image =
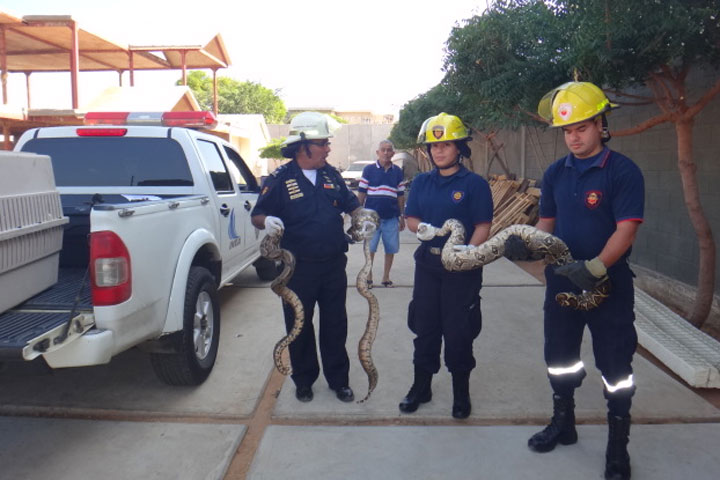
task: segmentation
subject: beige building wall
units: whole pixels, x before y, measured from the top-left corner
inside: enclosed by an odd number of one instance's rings
[[[335,132],[331,142],[331,151],[327,161],[338,169],[345,169],[351,162],[365,160],[374,160],[379,142],[388,138],[393,125],[389,124],[345,124]],[[272,138],[287,137],[290,125],[267,125]],[[271,164],[267,168],[272,171]]]

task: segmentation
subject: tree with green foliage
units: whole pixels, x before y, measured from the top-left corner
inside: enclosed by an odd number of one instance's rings
[[[264,147],[260,148],[260,158],[271,159],[282,159],[283,157],[281,150],[285,137],[273,139]]]
[[[441,84],[420,95],[403,106],[400,112],[399,120],[393,127],[390,134],[390,139],[394,144],[396,148],[409,149],[417,146],[417,140],[418,132],[422,124],[426,119],[443,111],[462,117],[466,109],[462,103],[454,100],[445,85]]]
[[[278,97],[278,91],[273,91],[257,83],[248,81],[242,82],[221,75],[218,79],[218,113],[225,114],[262,114],[267,123],[283,123],[287,111],[283,101]],[[191,71],[187,77],[187,85],[193,92],[202,109],[213,110],[213,80],[202,71]]]
[[[659,113],[626,130],[613,132],[613,136],[634,135],[665,122],[674,123],[678,148],[678,164],[686,206],[699,243],[699,267],[696,302],[689,321],[700,327],[709,314],[715,283],[716,250],[713,235],[700,201],[692,149],[693,118],[720,92],[720,79],[703,92],[689,91],[686,81],[691,70],[707,68],[716,71],[720,65],[720,0],[498,0],[484,14],[464,21],[453,30],[447,42],[445,67],[446,75],[441,85],[406,105],[395,130],[400,137],[420,125],[415,118],[435,89],[440,89],[445,100],[462,107],[455,110],[470,124],[477,128],[513,128],[525,124],[539,124],[536,110],[539,99],[551,89],[573,78],[602,86],[614,102],[626,105],[657,105]],[[639,87],[647,87],[649,94],[638,94]]]

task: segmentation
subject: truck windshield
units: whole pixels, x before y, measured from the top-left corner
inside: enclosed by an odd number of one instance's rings
[[[22,151],[47,155],[51,157],[56,182],[57,186],[193,186],[193,179],[181,146],[174,140],[166,138],[102,137],[73,137],[71,138],[38,138],[30,140],[23,146]]]

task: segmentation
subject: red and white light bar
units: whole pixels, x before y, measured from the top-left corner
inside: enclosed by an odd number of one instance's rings
[[[217,125],[217,120],[214,114],[208,111],[180,111],[176,112],[88,112],[85,116],[84,121],[85,125],[140,125],[163,126],[172,126],[194,128],[211,128]]]

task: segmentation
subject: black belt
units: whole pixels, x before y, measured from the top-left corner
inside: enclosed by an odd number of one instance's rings
[[[330,256],[320,257],[296,257],[296,262],[311,263],[323,263],[332,261],[337,259],[343,254],[341,253]]]

